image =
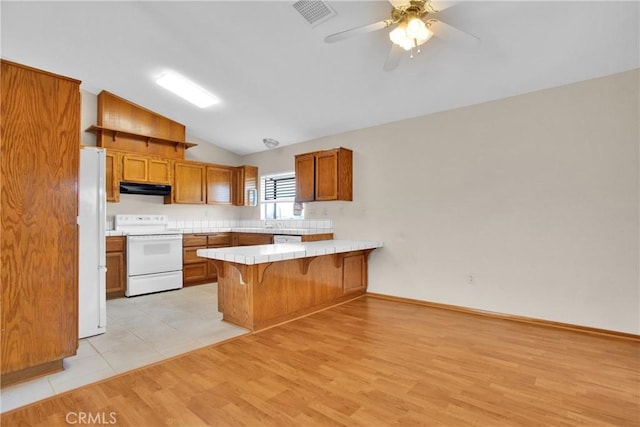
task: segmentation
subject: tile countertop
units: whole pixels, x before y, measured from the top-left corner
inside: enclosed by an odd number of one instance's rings
[[[177,234],[197,233],[233,232],[271,234],[276,235],[309,235],[333,233],[333,229],[319,228],[271,228],[249,227],[218,227],[216,228],[199,228],[193,229],[191,228],[179,230],[175,230]],[[119,230],[106,230],[105,236],[120,236],[127,235],[127,233]]]
[[[300,243],[288,243],[265,245],[247,246],[223,248],[205,249],[201,249],[197,250],[197,256],[249,265],[258,264],[297,258],[302,258],[369,249],[379,248],[383,246],[383,242],[375,241],[333,240]]]

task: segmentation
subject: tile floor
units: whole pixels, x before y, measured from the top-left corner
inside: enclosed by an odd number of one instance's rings
[[[107,301],[107,333],[82,339],[76,356],[64,359],[64,371],[2,389],[0,393],[0,412],[4,412],[86,384],[221,341],[248,333],[247,330],[221,320],[222,316],[217,309],[217,283],[184,288],[179,290],[128,298],[122,298]]]

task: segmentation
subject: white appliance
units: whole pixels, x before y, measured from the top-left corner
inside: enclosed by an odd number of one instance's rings
[[[125,296],[129,297],[139,295],[182,288],[183,277],[182,266],[182,236],[178,230],[167,230],[168,216],[164,215],[115,215],[115,229],[127,233],[127,267],[128,275]]]
[[[106,255],[105,224],[106,220],[105,161],[105,149],[83,148],[80,152],[79,185],[78,189],[79,201],[79,214],[78,218],[79,232],[79,288],[78,305],[79,338],[101,334],[106,332]]]
[[[302,237],[299,235],[275,235],[274,234],[273,239],[274,244],[283,243],[298,243],[302,242]]]

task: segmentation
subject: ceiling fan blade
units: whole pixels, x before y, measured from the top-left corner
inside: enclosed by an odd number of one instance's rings
[[[460,3],[460,1],[452,0],[451,1],[447,0],[438,0],[434,1],[431,1],[431,5],[435,11],[439,12],[449,8],[456,5]]]
[[[438,12],[446,9],[460,3],[461,0],[438,0],[432,1],[430,3],[434,10]],[[410,5],[410,0],[388,0],[391,5],[395,8],[404,8]]]
[[[391,5],[395,8],[399,8],[402,7],[407,6],[410,4],[410,0],[388,0]]]
[[[398,65],[404,51],[402,48],[394,43],[393,42],[387,58],[383,67],[384,71],[390,71],[396,68]]]
[[[384,20],[378,22],[359,27],[354,28],[330,35],[324,38],[326,43],[332,43],[346,39],[355,36],[382,29],[389,26],[394,22],[391,20]]]
[[[473,35],[465,32],[441,21],[437,20],[432,20],[429,27],[436,37],[440,38],[448,42],[454,43],[460,46],[471,48],[477,47],[480,43],[480,39]]]

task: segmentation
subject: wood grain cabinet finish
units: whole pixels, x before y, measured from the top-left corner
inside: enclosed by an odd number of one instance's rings
[[[220,204],[229,205],[233,204],[233,181],[235,168],[225,166],[211,165],[206,167],[206,181],[207,195],[206,193],[207,204]]]
[[[215,261],[221,270],[218,282],[218,297],[219,309],[225,320],[254,331],[266,328],[291,319],[337,304],[364,294],[367,288],[367,259],[372,250],[365,250],[319,256],[307,258],[291,259],[262,264],[242,265],[224,261]]]
[[[259,178],[258,173],[258,168],[254,166],[248,166],[246,165],[237,167],[235,173],[235,180],[234,184],[235,190],[235,194],[234,205],[241,206],[257,206],[258,190],[258,182]]]
[[[273,243],[273,234],[257,233],[244,233],[240,232],[238,233],[232,233],[232,246],[247,246],[269,244]]]
[[[230,246],[231,241],[229,233],[199,233],[195,234],[183,234],[183,286],[189,286],[207,283],[211,283],[217,281],[217,268],[210,260],[203,258],[197,256],[197,250],[200,249]]]
[[[315,200],[315,153],[304,154],[295,156],[296,197],[296,201],[301,202],[309,202]]]
[[[106,285],[107,299],[111,299],[115,298],[124,297],[126,288],[126,237],[122,236],[106,236]]]
[[[187,161],[181,162],[176,161],[174,165],[174,181],[171,196],[165,196],[165,203],[192,204],[206,204],[206,167],[202,164]]]
[[[343,201],[353,201],[353,188],[352,151],[344,148],[335,149],[303,154],[295,156],[296,192],[296,198],[298,202],[342,200]]]
[[[185,142],[185,126],[172,120],[106,91],[98,93],[97,102],[97,126],[93,126],[86,130],[97,134],[97,145],[101,147],[169,159],[184,159],[185,150],[197,144]]]
[[[106,190],[106,198],[107,202],[119,202],[120,198],[119,186],[120,180],[119,178],[120,174],[119,162],[120,158],[120,154],[109,150],[107,150],[105,155],[106,163],[106,178],[105,182]]]
[[[78,176],[80,141],[80,81],[78,81],[0,59],[1,72],[0,107],[2,118],[0,126],[1,250],[1,330],[0,361],[2,386],[63,369],[62,358],[74,355],[78,346],[78,254],[77,250]]]
[[[158,184],[171,184],[171,165],[169,160],[126,154],[122,155],[122,181],[127,182],[134,182]]]

